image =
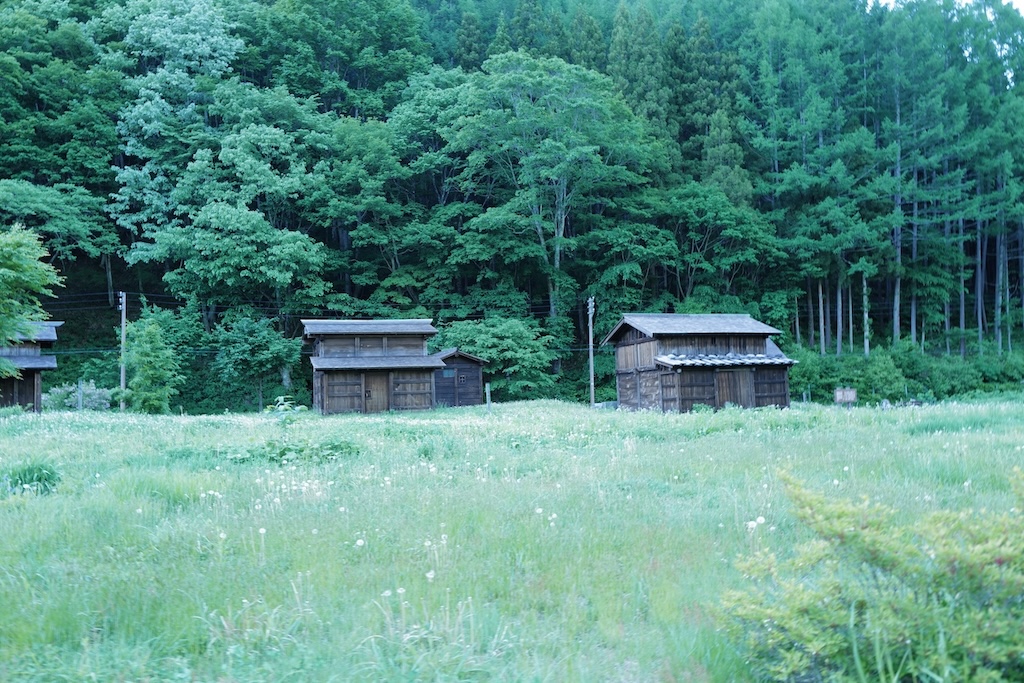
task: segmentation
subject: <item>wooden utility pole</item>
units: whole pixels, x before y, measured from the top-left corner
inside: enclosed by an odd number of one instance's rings
[[[595,383],[593,326],[595,307],[595,301],[593,296],[588,299],[588,321],[589,341],[588,345],[589,361],[590,407],[595,407]]]
[[[119,408],[122,413],[125,409],[124,395],[126,388],[126,367],[125,362],[126,340],[126,301],[127,295],[122,290],[119,294],[119,307],[121,316],[120,320],[121,324],[120,351],[120,391]]]

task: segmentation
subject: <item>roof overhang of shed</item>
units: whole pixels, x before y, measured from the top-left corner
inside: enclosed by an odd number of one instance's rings
[[[57,360],[55,356],[49,355],[12,355],[0,354],[0,357],[9,362],[18,370],[52,370],[57,368]]]
[[[396,335],[405,334],[410,335],[433,336],[438,332],[430,319],[355,320],[303,319],[304,331],[304,337],[326,336],[385,335]]]
[[[16,334],[16,341],[42,342],[54,342],[58,339],[56,329],[65,323],[62,321],[34,321],[29,323],[30,328],[27,334]]]
[[[382,356],[360,357],[322,357],[314,356],[310,359],[314,370],[372,370],[439,369],[445,367],[443,360],[435,356]]]
[[[485,359],[479,357],[460,350],[456,347],[451,347],[453,348],[444,349],[432,355],[439,358],[443,361],[454,357],[459,356],[476,363],[483,365],[487,362]]]

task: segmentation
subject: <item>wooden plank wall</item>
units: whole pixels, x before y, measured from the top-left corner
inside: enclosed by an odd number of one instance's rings
[[[715,385],[715,371],[710,369],[684,369],[679,373],[680,389],[679,405],[678,409],[682,412],[691,412],[696,404],[716,406]]]
[[[766,354],[766,342],[764,337],[741,335],[679,335],[659,337],[661,354],[694,355],[724,355],[728,353],[741,354]]]
[[[425,410],[433,407],[433,370],[404,370],[391,372],[392,393],[391,409],[396,410]]]
[[[0,378],[0,406],[6,407],[18,405],[26,408],[31,408],[36,412],[41,412],[41,401],[42,391],[41,372],[29,370],[21,370],[21,378]]]
[[[392,336],[367,335],[363,336],[341,336],[322,339],[315,351],[321,356],[328,357],[408,356],[426,356],[426,351],[424,338],[415,336]]]
[[[434,375],[435,389],[435,400],[438,405],[453,406],[460,406],[479,405],[483,403],[482,367],[477,363],[459,359],[448,359],[445,368],[435,371]]]
[[[364,408],[364,393],[362,373],[358,372],[324,372],[324,394],[325,398],[323,408],[324,414],[330,414],[348,412],[362,412]]]
[[[755,405],[759,407],[773,406],[786,407],[790,405],[789,393],[788,368],[758,368],[755,374],[754,383]]]

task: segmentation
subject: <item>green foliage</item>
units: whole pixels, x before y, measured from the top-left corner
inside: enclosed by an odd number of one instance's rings
[[[351,441],[343,439],[318,440],[295,437],[278,440],[272,440],[250,447],[243,452],[231,457],[232,461],[239,463],[252,461],[282,466],[301,464],[327,464],[357,456],[363,451],[359,445]]]
[[[80,387],[76,384],[68,383],[52,387],[42,395],[42,406],[44,410],[74,410],[78,408],[80,396]],[[95,386],[95,381],[91,380],[81,385],[81,406],[83,410],[109,410],[112,401],[114,390]]]
[[[29,331],[28,322],[46,317],[39,297],[52,296],[52,288],[63,283],[51,265],[42,261],[47,254],[38,235],[19,225],[8,228],[0,227],[0,345],[6,345]],[[0,377],[14,375],[14,367],[0,357]]]
[[[899,522],[896,510],[866,501],[856,504],[815,493],[789,478],[786,485],[797,517],[819,537],[798,547],[787,560],[765,550],[745,559],[740,568],[753,583],[748,589],[730,592],[723,598],[729,632],[744,648],[759,675],[776,680],[813,680],[976,681],[1019,680],[1024,674],[1024,647],[1018,635],[1024,612],[1024,548],[1020,547],[1024,534],[1024,477],[1019,469],[1012,475],[1019,502],[1010,510],[937,511],[910,522]]]
[[[485,380],[491,383],[495,398],[499,400],[512,400],[543,397],[555,387],[555,378],[550,371],[556,356],[551,348],[552,338],[542,332],[538,326],[522,320],[502,318],[486,318],[474,321],[458,321],[441,326],[439,333],[431,342],[435,348],[455,347],[485,360],[484,372]]]
[[[28,493],[47,494],[54,492],[61,479],[60,472],[50,463],[32,462],[12,467],[0,473],[0,497],[13,494],[24,494]]]
[[[279,379],[283,375],[290,380],[291,371],[298,363],[302,339],[288,339],[274,329],[273,320],[262,318],[236,317],[217,327],[213,332],[212,342],[217,350],[209,369],[232,386],[257,385],[255,400],[258,408],[263,408],[263,383],[270,378]]]
[[[136,412],[163,414],[170,412],[170,400],[179,393],[178,388],[185,378],[180,374],[180,364],[174,349],[165,341],[162,327],[154,320],[128,323],[125,361],[128,377],[125,398],[128,408]]]

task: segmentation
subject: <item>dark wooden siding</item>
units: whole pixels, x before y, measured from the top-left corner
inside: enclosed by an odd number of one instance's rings
[[[766,342],[764,337],[744,335],[680,335],[658,337],[659,349],[658,354],[695,355],[724,355],[729,353],[742,354],[766,354]]]
[[[327,413],[358,412],[364,412],[364,393],[362,372],[323,372],[324,392],[323,412]]]
[[[717,405],[715,390],[716,386],[714,370],[702,369],[684,369],[679,373],[680,385],[680,395],[679,410],[683,412],[692,411],[695,405],[701,404],[713,407]]]
[[[786,407],[790,405],[789,398],[788,370],[784,368],[758,368],[754,377],[755,406],[760,407],[773,406]]]
[[[41,373],[29,370],[21,370],[22,378],[0,378],[0,406],[7,407],[16,405],[33,409],[37,412],[41,410]]]
[[[755,403],[754,396],[754,373],[752,368],[737,368],[739,369],[719,370],[715,372],[716,407],[721,408],[729,404],[744,407],[754,407]]]
[[[395,410],[420,410],[432,408],[433,403],[433,372],[429,370],[403,370],[392,372],[392,399],[391,408]]]
[[[324,339],[319,343],[318,355],[326,357],[349,357],[355,355],[357,338],[353,337],[341,337],[337,338]]]
[[[425,343],[422,337],[410,336],[403,336],[387,337],[375,335],[326,338],[320,342],[319,355],[326,357],[359,357],[390,356],[425,356]]]
[[[434,372],[435,392],[435,400],[438,405],[453,406],[460,406],[479,405],[483,403],[482,367],[477,363],[456,357],[445,361],[446,367]]]
[[[390,336],[385,339],[386,351],[387,355],[392,356],[421,356],[425,355],[425,343],[422,337],[408,336]]]

